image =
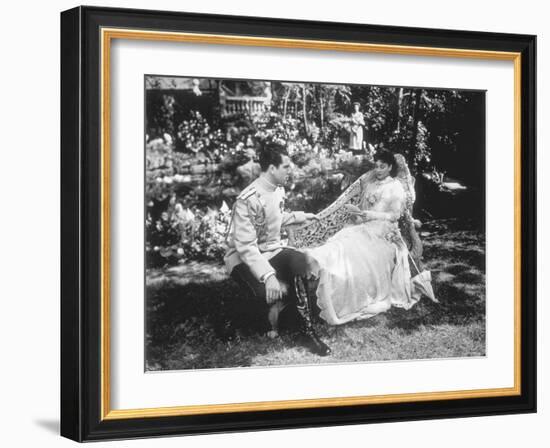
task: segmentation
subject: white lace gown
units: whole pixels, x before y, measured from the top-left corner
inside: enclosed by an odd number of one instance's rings
[[[312,274],[318,277],[317,302],[321,310],[321,317],[330,324],[337,325],[355,320],[366,319],[395,306],[407,309],[413,306],[419,299],[418,294],[413,297],[407,249],[400,237],[397,220],[405,206],[405,192],[400,181],[389,176],[382,181],[374,180],[369,182],[364,189],[359,208],[371,211],[369,220],[363,223],[345,227],[321,246],[306,251],[309,256]]]

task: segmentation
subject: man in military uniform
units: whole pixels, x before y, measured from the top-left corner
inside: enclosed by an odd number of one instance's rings
[[[259,161],[262,172],[259,177],[241,192],[235,203],[227,240],[228,248],[225,257],[226,268],[233,279],[269,305],[282,301],[283,306],[290,305],[296,306],[301,321],[300,328],[303,342],[315,353],[322,356],[329,355],[330,349],[317,336],[312,326],[308,300],[303,278],[306,272],[306,259],[304,254],[298,250],[287,247],[281,239],[281,227],[290,224],[299,224],[316,218],[315,214],[300,212],[284,212],[284,190],[281,186],[286,182],[290,168],[290,159],[281,145],[272,143],[265,146],[260,152]]]

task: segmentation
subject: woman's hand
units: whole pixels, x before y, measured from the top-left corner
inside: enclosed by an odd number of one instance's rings
[[[362,213],[363,218],[367,221],[374,220],[383,220],[392,222],[396,222],[399,218],[399,214],[390,212],[381,212],[377,211],[367,210]]]
[[[362,214],[362,211],[356,206],[352,204],[345,204],[343,207],[348,213],[357,215],[358,214]]]
[[[364,221],[364,219],[362,215],[358,214],[352,214],[350,218],[350,222],[355,225],[362,224]]]
[[[363,211],[362,210],[361,216],[365,219],[363,220],[368,221],[374,219],[375,217],[372,212],[373,211],[367,210]]]

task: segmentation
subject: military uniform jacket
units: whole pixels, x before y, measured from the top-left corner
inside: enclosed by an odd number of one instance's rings
[[[290,224],[299,224],[306,221],[305,212],[284,212],[284,201],[285,193],[283,188],[273,185],[262,176],[260,176],[240,193],[236,200],[228,233],[227,242],[228,249],[224,258],[227,270],[230,274],[235,266],[243,262],[249,267],[252,273],[258,280],[262,280],[267,274],[275,271],[268,260],[279,252],[285,244],[281,239],[281,227]]]

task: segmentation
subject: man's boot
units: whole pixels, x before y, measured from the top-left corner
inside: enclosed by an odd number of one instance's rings
[[[307,290],[302,277],[298,276],[295,279],[295,288],[297,301],[296,306],[301,319],[301,334],[304,339],[304,344],[314,353],[320,356],[326,356],[331,353],[331,349],[319,338],[314,330],[311,320],[311,316]]]

